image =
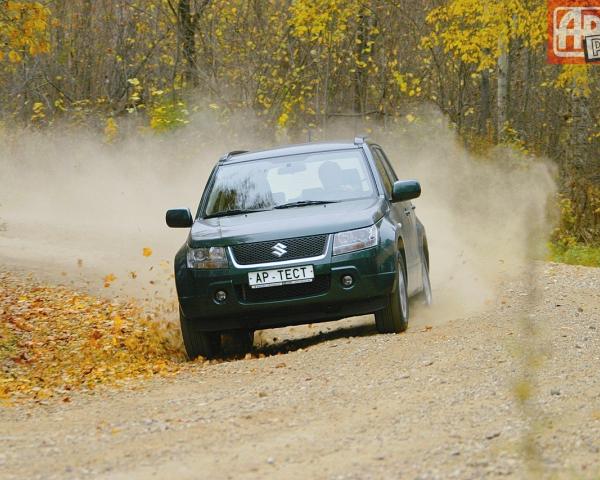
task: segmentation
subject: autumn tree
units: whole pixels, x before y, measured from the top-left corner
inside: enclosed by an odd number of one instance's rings
[[[498,143],[554,159],[561,168],[563,221],[556,240],[564,244],[576,242],[600,243],[597,156],[600,138],[600,68],[547,65],[545,56],[546,0],[502,0],[486,2],[475,0],[174,0],[55,0],[48,2],[0,0],[0,119],[15,119],[23,125],[48,126],[58,119],[65,124],[84,125],[102,131],[109,142],[118,141],[120,128],[132,124],[163,132],[188,125],[191,112],[207,109],[217,110],[224,123],[235,111],[251,109],[274,132],[305,139],[307,129],[326,131],[333,118],[351,118],[359,129],[418,120],[417,108],[424,103],[435,105],[447,116],[466,145],[481,152]]]
[[[50,10],[39,2],[0,0],[0,61],[7,59],[14,64],[22,62],[26,56],[34,56],[41,53],[47,53],[50,47],[47,36]]]
[[[428,14],[427,22],[433,26],[433,31],[423,39],[423,45],[429,48],[441,47],[445,54],[449,54],[446,60],[452,62],[451,67],[459,77],[457,83],[463,87],[470,78],[480,81],[481,95],[481,103],[479,109],[483,114],[481,122],[485,124],[488,120],[490,93],[490,74],[495,70],[497,82],[496,107],[496,128],[497,138],[501,141],[505,140],[506,129],[510,127],[509,106],[511,100],[509,96],[511,47],[517,43],[528,48],[536,48],[543,44],[545,38],[545,2],[538,0],[523,2],[515,0],[503,0],[496,2],[481,2],[477,0],[451,0],[450,2],[434,9]],[[455,114],[459,126],[464,113],[464,99],[461,91],[456,105],[458,110]]]

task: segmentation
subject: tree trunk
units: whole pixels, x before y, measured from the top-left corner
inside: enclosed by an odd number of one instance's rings
[[[361,12],[358,18],[357,39],[355,46],[355,63],[354,67],[355,71],[354,78],[354,112],[357,114],[363,114],[364,112],[366,86],[365,83],[365,70],[361,67],[358,66],[356,61],[360,62],[364,62],[365,58],[365,54],[363,53],[367,39],[367,35],[364,12]]]
[[[184,78],[187,84],[192,84],[194,88],[199,86],[196,61],[195,23],[194,17],[191,8],[191,0],[180,0],[178,4],[178,18],[180,34],[182,38],[183,50],[183,55],[186,61],[184,73]]]
[[[464,94],[466,85],[465,76],[466,68],[464,63],[461,59],[458,72],[458,76],[457,80],[458,86],[456,108],[455,118],[458,133],[461,134],[463,130],[464,101]]]
[[[480,110],[478,130],[479,135],[487,136],[488,132],[488,124],[490,116],[490,82],[489,71],[486,69],[481,72],[480,95]]]
[[[92,64],[93,54],[91,49],[87,48],[80,52],[80,59],[78,63],[78,77],[80,85],[80,97],[84,99],[91,99],[92,95],[92,80],[93,68]],[[92,21],[94,17],[93,6],[92,0],[84,0],[81,14],[82,24],[81,28],[83,41],[86,43],[91,40],[93,34],[92,25]]]
[[[509,65],[508,46],[501,43],[500,46],[500,55],[497,64],[497,137],[498,143],[502,143],[506,137],[506,129],[508,101],[508,75]]]

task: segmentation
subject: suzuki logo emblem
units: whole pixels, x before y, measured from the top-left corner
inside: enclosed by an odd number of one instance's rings
[[[279,258],[286,254],[287,252],[287,246],[281,243],[278,243],[273,246],[271,250],[273,255]]]

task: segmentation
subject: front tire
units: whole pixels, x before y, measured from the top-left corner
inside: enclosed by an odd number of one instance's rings
[[[388,305],[382,310],[375,313],[376,327],[379,333],[400,333],[406,331],[408,326],[409,310],[408,296],[406,278],[406,273],[402,256],[399,255],[398,260],[396,286],[389,296]]]
[[[238,330],[224,333],[223,340],[225,351],[227,353],[227,345],[234,353],[241,354],[245,354],[251,352],[253,346],[254,336],[254,330]]]
[[[186,352],[189,359],[193,360],[200,356],[209,359],[217,357],[221,351],[221,334],[218,332],[204,332],[199,330],[196,325],[183,315],[183,313],[180,308],[180,319],[181,331]]]

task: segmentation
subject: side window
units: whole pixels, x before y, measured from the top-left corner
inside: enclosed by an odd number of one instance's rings
[[[390,163],[388,158],[381,148],[378,147],[376,148],[383,160],[392,182],[394,182],[398,180],[398,178]]]
[[[384,159],[378,149],[374,148],[373,147],[372,151],[375,162],[376,167],[381,178],[386,191],[386,195],[389,199],[391,197],[392,187],[392,182],[385,166]]]

